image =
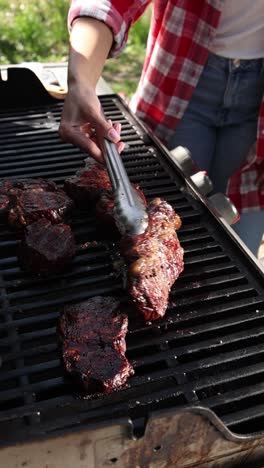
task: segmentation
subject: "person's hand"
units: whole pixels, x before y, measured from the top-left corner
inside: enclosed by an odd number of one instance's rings
[[[94,88],[85,83],[80,84],[74,83],[69,85],[68,93],[66,97],[62,114],[59,130],[59,134],[62,140],[69,142],[77,146],[86,152],[95,159],[104,163],[100,145],[101,138],[106,138],[117,144],[118,151],[121,152],[125,145],[120,140],[121,124],[117,123],[112,124],[110,120],[106,121],[102,113],[101,105]]]

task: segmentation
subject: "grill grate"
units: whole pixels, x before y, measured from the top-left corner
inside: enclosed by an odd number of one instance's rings
[[[184,191],[181,176],[170,168],[162,152],[133,118],[116,96],[102,97],[105,116],[122,123],[122,140],[127,143],[123,158],[131,181],[139,183],[148,200],[160,195],[170,202],[183,220],[183,226],[178,236],[185,251],[185,270],[172,289],[167,315],[157,323],[147,325],[137,322],[131,323],[127,339],[127,356],[134,366],[136,375],[129,380],[127,388],[110,395],[79,398],[74,387],[63,372],[57,345],[56,328],[59,310],[64,303],[77,302],[98,294],[122,294],[122,281],[113,268],[115,246],[107,238],[97,240],[93,217],[90,213],[76,212],[72,224],[78,245],[78,251],[71,270],[67,273],[42,279],[21,271],[16,259],[17,234],[0,224],[0,352],[3,362],[0,372],[0,426],[2,430],[2,443],[48,433],[89,422],[96,422],[126,415],[134,419],[135,425],[141,428],[150,412],[159,409],[200,405],[212,408],[230,429],[242,434],[264,430],[264,407],[262,403],[264,395],[264,306],[263,283],[259,274],[224,230],[202,204]],[[0,175],[5,176],[50,178],[61,185],[65,179],[83,165],[84,154],[70,145],[62,143],[56,134],[62,107],[61,102],[52,104],[0,112]]]

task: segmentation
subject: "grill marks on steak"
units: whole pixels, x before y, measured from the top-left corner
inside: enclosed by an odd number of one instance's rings
[[[70,226],[63,224],[52,225],[51,222],[45,219],[42,219],[26,227],[23,241],[19,247],[18,252],[18,257],[23,267],[27,270],[38,273],[55,273],[62,271],[71,261],[75,254],[75,241]]]
[[[74,205],[72,200],[61,190],[57,190],[56,192],[52,192],[29,190],[25,190],[12,197],[11,202],[13,206],[10,211],[8,220],[11,226],[17,227],[22,227],[35,222],[42,218],[49,220],[52,224],[60,223],[67,219],[72,211]]]
[[[125,355],[126,347],[125,337],[127,332],[128,322],[126,314],[120,313],[121,307],[119,301],[112,297],[102,297],[98,296],[90,299],[79,304],[66,306],[61,315],[59,323],[59,334],[62,345],[62,354],[65,368],[84,388],[87,393],[102,392],[108,393],[121,387],[134,372]]]
[[[33,190],[37,192],[42,191],[51,192],[55,192],[59,190],[55,183],[51,181],[43,179],[15,179],[9,178],[11,179],[0,179],[0,193],[8,195],[14,195],[19,193],[19,191],[29,190]]]
[[[81,208],[85,208],[93,206],[95,210],[97,225],[99,232],[106,227],[110,228],[106,233],[112,238],[119,237],[119,232],[116,225],[114,217],[114,202],[111,182],[105,165],[98,162],[91,158],[87,158],[85,161],[85,168],[66,180],[64,186],[65,191],[70,195]],[[142,199],[145,205],[147,204],[145,197],[138,185],[132,184]]]
[[[149,224],[147,229],[144,233],[133,238],[128,236],[124,236],[121,241],[121,252],[128,266],[127,279],[128,289],[128,293],[137,311],[145,321],[150,321],[163,317],[166,311],[170,289],[173,284],[183,269],[183,255],[184,251],[180,245],[175,229],[179,229],[181,225],[181,221],[173,209],[166,201],[156,198],[149,203],[148,208]]]
[[[107,193],[111,193],[112,189],[111,183],[105,166],[91,158],[87,158],[85,161],[86,167],[79,171],[73,176],[65,180],[64,189],[73,200],[81,207],[86,208],[97,201],[102,194]]]
[[[57,188],[55,183],[41,179],[0,179],[0,215],[8,214],[12,206],[12,201],[14,197],[21,193],[25,190],[32,190],[35,192],[43,191],[56,192]]]

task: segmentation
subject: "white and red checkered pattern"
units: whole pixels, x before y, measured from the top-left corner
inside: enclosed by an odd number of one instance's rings
[[[205,65],[212,40],[217,29],[224,0],[154,0],[152,18],[145,60],[142,74],[137,91],[130,103],[131,108],[151,129],[165,144],[174,132],[177,124],[183,115]],[[117,56],[125,46],[130,26],[135,22],[144,11],[151,0],[72,0],[69,12],[69,28],[76,17],[85,16],[96,18],[106,23],[113,30],[114,40],[110,56]],[[260,110],[257,138],[256,153],[230,178],[228,186],[228,194],[239,210],[264,209],[264,195],[257,183],[260,173],[264,171],[264,98]]]

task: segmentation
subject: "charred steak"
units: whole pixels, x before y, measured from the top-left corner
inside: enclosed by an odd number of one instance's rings
[[[5,195],[10,196],[16,195],[26,190],[32,190],[36,192],[44,191],[47,192],[55,192],[59,190],[55,183],[51,181],[43,179],[0,179],[0,193]]]
[[[62,271],[66,265],[70,263],[75,254],[75,241],[70,226],[63,224],[54,225],[49,221],[44,218],[26,227],[24,239],[20,245],[18,251],[18,257],[20,262],[25,269],[38,273],[49,273]]]
[[[9,224],[15,227],[23,227],[37,221],[42,218],[44,218],[52,222],[53,224],[62,222],[67,219],[73,208],[74,204],[72,200],[61,190],[57,190],[56,192],[51,192],[31,190],[24,190],[12,196],[11,201],[12,207],[9,213]]]
[[[128,267],[127,279],[128,287],[128,293],[137,311],[145,321],[150,321],[163,317],[166,311],[170,289],[173,284],[183,269],[183,255],[184,251],[180,245],[175,229],[179,229],[181,225],[181,221],[172,208],[166,201],[156,198],[150,202],[148,206],[149,224],[147,229],[144,233],[133,238],[126,236],[121,239],[121,252],[125,260]]]
[[[112,297],[103,297],[97,296],[78,304],[66,306],[60,317],[59,328],[59,335],[62,346],[62,353],[64,364],[66,369],[83,387],[87,393],[102,392],[107,393],[117,389],[122,386],[133,373],[133,369],[127,360],[125,355],[126,347],[125,337],[127,332],[128,322],[126,314],[120,313],[121,306],[118,300]]]
[[[0,216],[5,215],[9,212],[10,205],[10,201],[8,196],[0,193]]]
[[[86,208],[88,204],[96,202],[102,193],[111,193],[112,188],[110,180],[105,166],[91,158],[85,160],[86,164],[85,168],[79,171],[73,176],[65,180],[64,189],[73,200],[75,200],[76,204],[81,207]]]
[[[0,179],[0,215],[8,213],[11,206],[11,201],[14,196],[20,193],[24,190],[44,191],[49,191],[53,192],[57,190],[56,184],[50,181],[47,181],[43,179]]]

